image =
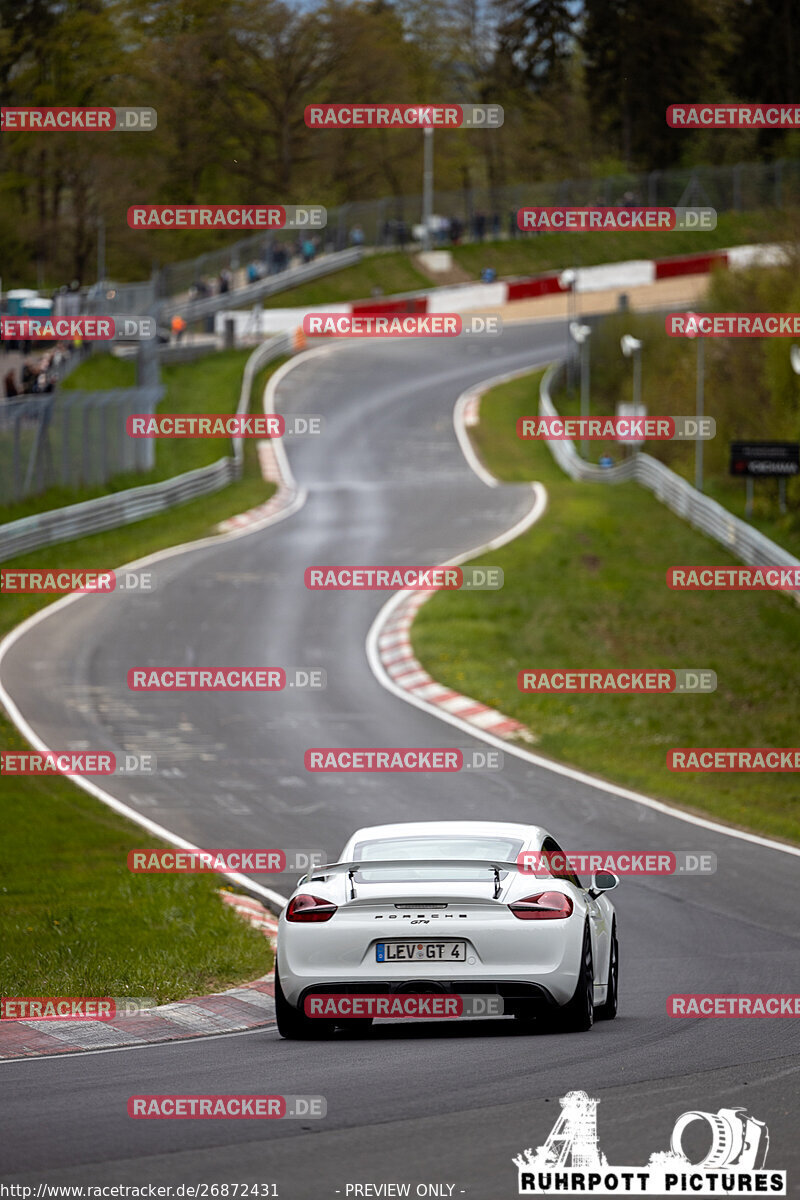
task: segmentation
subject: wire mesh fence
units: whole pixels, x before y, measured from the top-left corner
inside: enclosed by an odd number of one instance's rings
[[[783,159],[772,162],[686,168],[589,178],[535,182],[499,187],[476,187],[455,191],[434,191],[432,211],[446,219],[434,234],[434,240],[448,241],[453,231],[453,221],[461,241],[521,236],[516,225],[516,210],[525,205],[616,205],[625,202],[646,205],[683,206],[711,206],[719,212],[800,206],[800,159]],[[418,242],[423,216],[423,196],[414,194],[350,203],[327,209],[327,225],[321,232],[320,253],[340,251],[352,245],[380,249],[413,247]],[[160,297],[172,296],[225,269],[237,270],[252,261],[268,262],[277,235],[261,233],[186,261],[167,265],[158,273],[158,293]]]
[[[22,396],[0,402],[0,503],[7,504],[41,493],[53,485],[71,489],[101,485],[121,474],[147,471],[153,466],[153,442],[129,437],[126,432],[126,418],[136,413],[153,413],[163,389],[125,388],[99,391],[63,390],[40,396]]]

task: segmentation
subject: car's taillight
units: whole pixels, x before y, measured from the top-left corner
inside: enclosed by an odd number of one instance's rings
[[[563,919],[569,917],[573,911],[573,904],[571,899],[563,893],[551,891],[529,896],[514,902],[509,905],[511,911],[517,918],[525,920],[548,920]]]
[[[310,894],[300,894],[291,900],[286,910],[286,920],[294,922],[322,922],[327,921],[337,912],[337,906],[331,902]]]

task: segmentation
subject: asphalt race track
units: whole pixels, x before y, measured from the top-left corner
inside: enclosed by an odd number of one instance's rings
[[[330,563],[435,563],[477,546],[512,526],[531,506],[531,490],[521,484],[490,489],[469,469],[453,432],[452,413],[457,395],[480,379],[552,359],[563,351],[563,323],[507,327],[499,339],[387,341],[339,345],[300,361],[277,389],[278,412],[323,415],[324,433],[288,445],[292,471],[309,498],[296,514],[258,533],[169,557],[157,565],[154,593],[86,597],[42,621],[12,647],[2,665],[2,683],[36,733],[52,747],[153,751],[169,775],[103,782],[123,802],[199,846],[308,846],[336,855],[355,826],[385,821],[441,818],[528,820],[545,824],[566,847],[711,850],[719,856],[716,876],[626,879],[614,896],[621,941],[621,1015],[583,1035],[532,1035],[507,1022],[451,1026],[382,1025],[366,1036],[319,1043],[284,1042],[274,1029],[172,1044],[0,1064],[0,1181],[114,1183],[277,1182],[282,1200],[343,1196],[349,1183],[455,1184],[452,1195],[487,1200],[518,1194],[513,1155],[543,1143],[559,1113],[558,1098],[578,1087],[599,1098],[600,1145],[610,1164],[645,1164],[653,1151],[668,1149],[673,1123],[686,1110],[745,1107],[770,1127],[769,1167],[789,1171],[790,1190],[800,1171],[795,1112],[800,1054],[796,1020],[671,1020],[664,1009],[671,992],[796,992],[798,857],[690,824],[507,754],[498,774],[310,776],[302,765],[308,746],[481,746],[482,742],[393,696],[375,680],[365,655],[365,638],[386,592],[316,593],[302,585],[305,567]],[[329,1113],[322,1121],[131,1121],[125,1107],[131,1093],[321,1093]],[[322,667],[327,671],[327,690],[258,695],[149,694],[128,692],[125,672],[146,665]],[[258,881],[286,892],[292,880],[261,875]]]

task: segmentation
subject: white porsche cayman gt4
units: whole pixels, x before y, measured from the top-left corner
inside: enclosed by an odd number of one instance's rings
[[[616,875],[598,871],[587,884],[570,869],[556,840],[540,826],[486,821],[445,821],[392,824],[360,829],[347,842],[339,862],[314,869],[299,882],[278,920],[275,995],[278,1029],[284,1038],[311,1038],[329,1035],[336,1027],[364,1029],[372,1017],[332,1020],[306,1015],[307,997],[441,993],[459,996],[490,995],[502,997],[504,1014],[552,1028],[585,1032],[597,1020],[616,1016],[619,960],[615,911],[606,894],[619,884]],[[547,856],[544,867],[537,857],[535,874],[522,867],[531,863],[530,853]]]

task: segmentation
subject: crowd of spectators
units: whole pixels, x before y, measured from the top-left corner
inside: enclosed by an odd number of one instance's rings
[[[432,244],[440,247],[446,245],[458,246],[467,238],[474,242],[500,239],[504,232],[510,238],[544,235],[539,231],[520,231],[517,221],[517,209],[510,209],[504,215],[497,209],[490,213],[478,208],[465,221],[457,216],[446,217],[434,214],[429,219]],[[401,218],[385,219],[379,233],[378,244],[382,246],[396,246],[403,251],[409,242],[420,236],[423,225],[410,226]],[[614,202],[614,207],[634,207],[643,203],[633,191],[627,191]],[[360,246],[366,241],[361,226],[354,226],[350,231],[350,244]],[[597,198],[590,207],[606,208],[610,206],[603,198]]]
[[[50,349],[41,355],[25,357],[18,371],[13,367],[8,368],[3,377],[3,395],[8,400],[51,393],[54,391],[63,366],[78,347],[72,347],[60,340]]]
[[[312,262],[325,247],[318,233],[299,233],[293,242],[273,238],[265,243],[259,255],[251,260],[245,268],[245,283],[250,284],[281,273],[293,266]],[[215,278],[197,278],[190,290],[190,300],[197,300],[230,292],[235,285],[233,271],[227,267],[223,267]]]

